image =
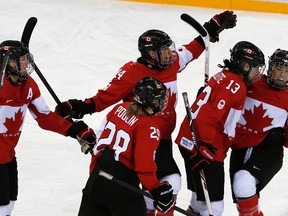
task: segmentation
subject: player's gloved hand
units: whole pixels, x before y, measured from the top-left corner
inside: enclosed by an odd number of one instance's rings
[[[96,136],[93,130],[86,125],[83,121],[75,121],[77,122],[73,122],[72,126],[68,129],[67,134],[69,136],[73,138],[76,138],[79,143],[81,146],[81,151],[85,154],[86,154],[92,150],[97,141]]]
[[[215,42],[219,41],[219,33],[225,29],[227,29],[232,28],[236,26],[237,19],[237,15],[232,11],[227,10],[219,14],[217,14],[207,22],[205,23],[204,24],[204,28],[206,29],[210,36],[210,41],[214,43]]]
[[[214,160],[215,154],[217,150],[215,147],[210,144],[203,142],[200,144],[197,151],[190,157],[190,161],[192,166],[192,170],[199,169],[199,170],[205,168]]]
[[[154,205],[156,209],[162,212],[166,213],[171,209],[173,208],[176,202],[175,199],[173,195],[173,190],[171,185],[166,181],[163,181],[159,187],[152,190],[150,192],[152,195],[154,199]]]
[[[89,113],[90,114],[94,112],[95,112],[95,105],[92,99],[86,99],[85,101],[74,99],[70,99],[70,100],[62,102],[55,107],[55,112],[62,117],[67,118],[72,118],[79,119],[83,118],[84,115]]]

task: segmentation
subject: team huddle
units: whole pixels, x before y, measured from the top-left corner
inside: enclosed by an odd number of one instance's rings
[[[27,108],[40,127],[75,139],[80,143],[82,152],[86,154],[91,153],[90,175],[84,188],[78,216],[173,216],[178,194],[181,188],[181,171],[173,157],[172,146],[177,144],[184,161],[187,180],[187,189],[191,191],[191,199],[185,215],[204,216],[222,216],[224,209],[224,161],[228,152],[231,148],[229,169],[232,194],[239,216],[264,216],[259,206],[259,194],[278,172],[282,167],[284,147],[288,147],[286,140],[288,101],[288,51],[278,48],[269,57],[268,65],[265,64],[265,56],[259,47],[248,41],[240,41],[230,48],[230,56],[219,65],[221,71],[212,76],[205,86],[200,88],[189,110],[189,114],[183,120],[176,137],[171,137],[176,125],[177,85],[177,77],[179,73],[184,72],[187,65],[198,58],[206,48],[202,36],[196,37],[189,43],[176,48],[172,39],[163,31],[153,29],[145,32],[138,38],[138,49],[141,55],[136,61],[127,62],[122,66],[106,88],[98,90],[97,94],[84,100],[72,99],[58,104],[54,112],[50,110],[41,94],[37,84],[30,75],[34,69],[35,63],[28,47],[20,41],[11,40],[3,41],[0,45],[1,88],[0,93],[0,216],[10,216],[18,195],[18,175],[15,149],[20,137]],[[211,43],[218,42],[221,31],[236,27],[237,17],[233,11],[225,11],[214,16],[202,25],[209,34]],[[103,111],[111,105],[115,105],[95,131],[81,120],[85,115]],[[105,172],[117,179],[118,183],[98,173]],[[131,188],[142,189],[148,196],[136,192]],[[118,182],[129,184],[129,190]],[[203,174],[207,188],[203,187]],[[13,123],[7,123],[13,117]]]

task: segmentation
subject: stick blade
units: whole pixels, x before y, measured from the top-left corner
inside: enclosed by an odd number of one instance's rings
[[[180,18],[184,21],[190,25],[195,28],[202,37],[207,37],[208,35],[207,31],[204,28],[199,22],[189,15],[185,13],[181,14]]]
[[[38,21],[36,17],[30,17],[27,22],[25,26],[22,34],[21,41],[23,43],[29,48],[29,44],[31,36],[35,26],[36,26],[37,21]]]

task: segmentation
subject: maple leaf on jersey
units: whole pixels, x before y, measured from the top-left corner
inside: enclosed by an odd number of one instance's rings
[[[266,111],[267,110],[263,108],[263,104],[262,103],[257,107],[258,106],[254,106],[254,112],[251,111],[253,110],[247,110],[245,109],[243,116],[247,123],[245,126],[248,130],[248,128],[255,130],[253,131],[262,132],[263,132],[263,129],[273,124],[271,124],[272,120],[274,120],[267,115],[264,118],[264,115]]]
[[[173,110],[175,108],[175,104],[177,99],[176,97],[176,93],[174,92],[169,88],[168,91],[169,97],[167,106],[166,110]]]
[[[23,117],[22,119],[23,113],[19,107],[18,113],[17,111],[15,114],[13,119],[13,117],[9,118],[6,118],[6,120],[4,124],[5,126],[8,130],[6,133],[9,134],[14,134],[18,133],[21,126],[23,122]]]

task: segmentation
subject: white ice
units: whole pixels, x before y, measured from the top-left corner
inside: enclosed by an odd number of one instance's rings
[[[160,5],[103,0],[1,0],[0,15],[1,19],[0,26],[1,31],[0,41],[11,39],[20,39],[24,25],[29,17],[34,16],[38,18],[38,22],[31,38],[30,47],[38,66],[58,96],[62,101],[72,98],[82,99],[93,96],[100,89],[105,87],[123,64],[131,60],[136,60],[139,55],[137,48],[137,41],[140,34],[149,29],[160,29],[168,33],[178,46],[187,43],[197,36],[196,31],[180,19],[181,13],[187,13],[203,23],[222,10],[191,7]],[[12,215],[17,216],[68,216],[77,215],[81,197],[81,191],[88,177],[88,171],[90,156],[81,153],[78,143],[69,138],[41,129],[28,113],[22,136],[17,147],[17,153],[19,173],[19,196]],[[225,31],[221,34],[219,43],[211,44],[210,55],[210,76],[219,71],[217,64],[222,63],[223,59],[229,57],[229,49],[240,40],[248,40],[259,46],[266,55],[266,61],[276,48],[288,49],[287,29],[288,23],[288,15],[235,11],[238,16],[237,28]],[[287,157],[285,157],[283,168],[261,194],[261,208],[266,216],[288,216],[288,174]],[[173,135],[174,139],[185,113],[181,92],[188,91],[192,103],[198,88],[204,83],[204,53],[200,58],[192,63],[178,76],[179,94],[177,110],[178,114],[177,126]],[[183,174],[182,189],[178,197],[177,206],[186,209],[191,195],[186,188],[184,168],[182,159],[175,144],[174,154]],[[237,215],[236,208],[231,199],[230,187],[228,175],[228,158],[225,166],[226,172],[225,205],[224,216]],[[97,127],[110,108],[100,113],[87,116],[83,119],[92,127]],[[31,76],[36,79],[44,96],[50,108],[54,110],[55,102],[39,79],[35,72]]]

